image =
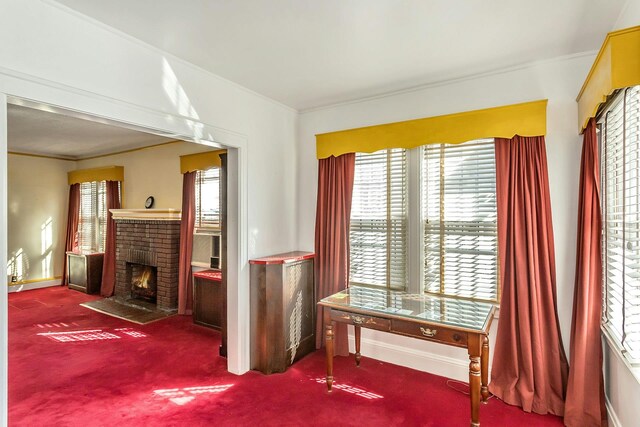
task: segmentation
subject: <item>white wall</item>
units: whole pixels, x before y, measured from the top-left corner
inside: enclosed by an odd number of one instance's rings
[[[571,321],[575,261],[576,223],[581,142],[578,132],[576,96],[594,58],[592,54],[540,63],[518,69],[471,78],[402,93],[301,113],[299,124],[298,179],[299,184],[298,199],[299,248],[313,250],[317,176],[317,161],[315,155],[315,134],[338,130],[452,113],[548,98],[547,122],[548,131],[546,136],[556,254],[558,298],[558,308],[564,344],[568,352]],[[363,333],[363,349],[375,357],[460,379],[468,378],[468,359],[465,351],[444,346],[367,331]],[[498,322],[494,322],[493,334]]]
[[[627,1],[616,22],[612,30],[618,30],[640,25],[640,2],[636,0],[627,0]]]
[[[68,193],[67,172],[75,168],[75,162],[70,161],[9,154],[8,159],[8,249],[9,260],[14,259],[22,265],[22,271],[17,272],[20,280],[32,280],[49,279],[61,276],[63,268],[68,202]]]
[[[182,175],[180,171],[180,156],[198,152],[207,151],[207,148],[197,144],[180,141],[179,142],[162,145],[125,153],[105,156],[76,162],[77,169],[84,169],[115,165],[124,167],[123,207],[132,209],[144,208],[144,204],[148,196],[154,196],[154,208],[168,209],[166,208],[181,209],[182,203]]]
[[[295,111],[79,15],[53,2],[30,0],[3,0],[0,18],[0,97],[4,94],[81,112],[140,127],[154,129],[160,133],[182,139],[209,141],[236,148],[229,153],[230,164],[238,169],[230,171],[230,240],[228,252],[229,270],[229,316],[228,367],[232,372],[241,373],[249,369],[248,258],[295,249],[296,174],[295,137],[297,115]],[[0,196],[0,225],[6,224],[6,199]],[[0,343],[6,340],[6,322],[1,322]],[[6,227],[0,233],[0,248],[6,247]],[[0,388],[6,389],[6,376],[0,372]],[[0,413],[5,414],[6,400],[1,394]],[[6,316],[6,303],[0,306],[0,317]],[[6,354],[2,353],[0,365],[6,368]]]

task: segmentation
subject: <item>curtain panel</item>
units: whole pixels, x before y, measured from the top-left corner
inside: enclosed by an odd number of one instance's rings
[[[103,261],[102,281],[101,285],[100,294],[104,297],[109,297],[113,295],[115,286],[116,252],[116,228],[111,209],[120,209],[121,205],[120,182],[116,181],[106,181],[106,202],[107,212],[105,244],[105,251]]]
[[[349,153],[336,157],[332,156],[319,160],[317,202],[315,233],[315,263],[316,297],[319,300],[347,288],[349,279],[349,233],[352,196],[355,168],[355,153]],[[338,355],[347,356],[349,352],[348,346],[347,325],[340,323],[334,329],[334,354]],[[318,306],[317,310],[316,333],[316,347],[321,348],[325,342],[323,308]]]
[[[80,210],[80,184],[71,184],[69,188],[69,199],[67,225],[66,231],[65,250],[63,266],[63,272],[61,285],[66,286],[68,283],[67,252],[71,252],[76,250],[78,245],[77,238]]]
[[[608,422],[605,402],[603,380],[603,359],[601,339],[602,269],[602,245],[601,241],[602,221],[600,206],[600,180],[598,148],[595,119],[590,118],[585,131],[582,151],[578,213],[576,264],[570,351],[570,366],[567,389],[564,421],[566,426],[575,427],[606,426]]]
[[[500,266],[500,283],[502,290],[499,321],[489,388],[492,393],[507,403],[520,406],[526,411],[543,414],[550,413],[562,416],[564,412],[564,403],[568,371],[568,365],[562,343],[557,313],[555,258],[545,144],[544,137],[515,137],[511,139],[496,138],[496,180]]]
[[[192,270],[191,265],[193,236],[195,224],[195,188],[196,172],[188,172],[183,174],[182,213],[181,211],[180,240],[179,275],[178,280],[178,314],[186,315],[190,315],[192,311],[193,292],[192,287]]]

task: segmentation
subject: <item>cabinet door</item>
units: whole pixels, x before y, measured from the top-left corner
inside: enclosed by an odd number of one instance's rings
[[[79,286],[86,289],[87,285],[87,270],[86,259],[84,256],[68,255],[69,282],[71,284]]]
[[[193,315],[193,322],[218,329],[220,329],[220,314],[222,302],[220,292],[220,283],[218,282],[195,277],[194,282]]]

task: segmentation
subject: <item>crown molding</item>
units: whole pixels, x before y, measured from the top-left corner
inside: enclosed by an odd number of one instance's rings
[[[349,105],[362,103],[396,96],[411,93],[418,92],[432,88],[445,86],[472,80],[487,77],[503,74],[550,64],[564,62],[585,57],[594,56],[597,54],[597,50],[593,50],[551,58],[550,59],[528,62],[516,65],[477,72],[442,80],[427,83],[402,89],[387,92],[383,92],[379,94],[340,102],[327,104],[300,110],[300,115]]]

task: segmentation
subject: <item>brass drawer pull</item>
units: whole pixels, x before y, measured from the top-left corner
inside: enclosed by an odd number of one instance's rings
[[[350,317],[354,324],[360,325],[364,323],[365,322],[365,318],[361,316],[353,315],[350,316]]]
[[[436,329],[432,329],[420,327],[420,329],[423,335],[427,337],[433,337],[436,335],[437,331]]]

